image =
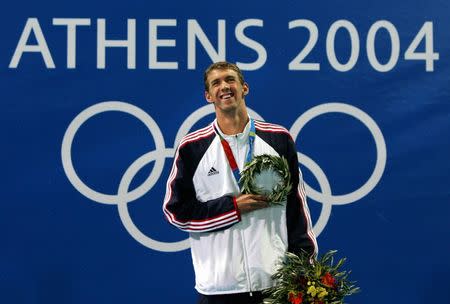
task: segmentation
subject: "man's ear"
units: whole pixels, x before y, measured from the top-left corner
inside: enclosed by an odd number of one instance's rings
[[[242,87],[243,87],[243,96],[247,95],[249,92],[249,86],[245,81]]]
[[[205,90],[205,99],[206,99],[208,103],[214,103],[214,100],[213,102],[212,97],[207,90],[206,92]]]

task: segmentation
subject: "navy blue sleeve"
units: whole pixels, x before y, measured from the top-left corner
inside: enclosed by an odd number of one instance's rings
[[[288,162],[291,175],[292,184],[292,191],[288,196],[286,209],[288,236],[288,251],[293,253],[298,254],[303,250],[312,256],[317,255],[318,248],[315,236],[312,230],[312,224],[306,200],[306,195],[301,173],[299,169],[298,159],[295,144],[290,136],[288,136],[285,158],[286,157]]]

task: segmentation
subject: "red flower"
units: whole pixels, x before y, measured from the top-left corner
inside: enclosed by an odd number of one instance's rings
[[[335,278],[328,272],[323,276],[322,275],[321,281],[323,285],[334,288],[335,286]]]
[[[288,301],[292,304],[301,304],[303,301],[303,294],[302,292],[298,292],[296,293],[291,291],[288,295]]]

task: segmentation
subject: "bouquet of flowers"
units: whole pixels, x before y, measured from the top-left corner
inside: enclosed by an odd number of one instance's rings
[[[241,185],[241,192],[245,194],[249,193],[254,194],[259,194],[267,196],[269,202],[274,203],[279,203],[285,201],[292,188],[291,177],[287,160],[283,157],[265,154],[257,156],[254,156],[250,163],[247,164],[241,174],[241,178],[239,182]]]
[[[344,297],[359,292],[359,288],[347,279],[351,271],[339,271],[340,267],[344,264],[345,258],[338,261],[339,262],[333,266],[333,257],[336,252],[335,250],[328,252],[319,259],[312,261],[305,252],[298,256],[288,252],[282,266],[273,277],[278,282],[276,286],[271,288],[266,291],[267,297],[264,301],[264,304],[343,304]]]

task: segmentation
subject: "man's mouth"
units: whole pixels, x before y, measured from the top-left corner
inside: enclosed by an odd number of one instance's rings
[[[224,100],[227,100],[234,96],[235,95],[231,92],[230,92],[228,93],[227,93],[220,95],[220,98]]]

